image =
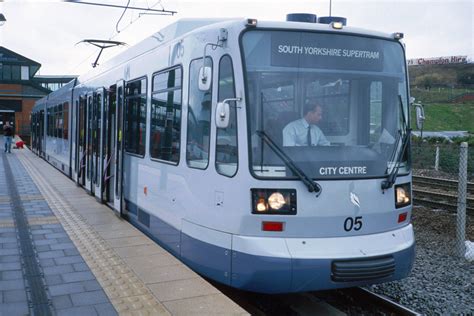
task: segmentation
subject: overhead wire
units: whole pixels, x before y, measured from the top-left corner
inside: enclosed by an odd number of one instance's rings
[[[122,14],[116,24],[116,29],[117,33],[120,33],[119,29],[118,31],[118,26],[120,22],[128,8],[130,3],[130,0],[128,0],[126,7],[125,7],[123,12],[122,13]]]

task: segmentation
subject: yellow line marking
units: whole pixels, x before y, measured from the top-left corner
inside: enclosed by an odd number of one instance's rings
[[[4,220],[0,221],[0,228],[6,228],[15,227],[15,225],[13,219],[11,220]]]

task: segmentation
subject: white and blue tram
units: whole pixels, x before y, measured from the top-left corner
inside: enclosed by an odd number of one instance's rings
[[[254,19],[182,19],[37,102],[32,113],[32,149],[121,216],[126,218],[199,273],[224,284],[252,291],[271,293],[293,292],[358,286],[400,279],[409,275],[414,261],[414,233],[410,221],[412,209],[409,128],[409,97],[405,52],[401,33],[386,34],[349,27],[336,18],[322,23],[258,21]],[[326,146],[283,146],[283,129],[290,122],[303,118],[305,105],[318,102],[323,113],[318,128],[330,143]]]

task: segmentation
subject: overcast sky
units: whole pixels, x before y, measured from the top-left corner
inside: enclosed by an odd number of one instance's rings
[[[164,0],[160,1],[154,0],[130,0],[130,6],[162,8],[179,12],[173,16],[139,15],[140,11],[127,10],[118,26],[120,33],[116,33],[116,25],[124,10],[57,1],[31,0],[0,0],[0,13],[4,14],[7,21],[0,29],[0,45],[42,64],[40,75],[51,75],[81,74],[89,70],[99,50],[91,45],[75,43],[87,38],[119,40],[132,45],[149,36],[160,29],[180,18],[199,17],[249,17],[265,20],[283,21],[287,13],[304,12],[325,16],[329,14],[329,0],[310,1],[302,0],[239,0]],[[449,56],[454,55],[468,55],[472,61],[474,54],[474,0],[441,0],[435,1],[415,0],[332,0],[332,15],[348,17],[348,25],[392,33],[397,31],[404,32],[408,58]],[[84,0],[90,2],[125,5],[128,0]],[[111,48],[101,57],[102,62],[126,48]]]

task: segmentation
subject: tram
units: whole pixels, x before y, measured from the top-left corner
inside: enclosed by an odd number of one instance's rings
[[[124,217],[197,272],[211,279],[236,288],[265,293],[297,292],[360,286],[402,279],[410,273],[414,260],[414,235],[411,220],[412,215],[408,77],[402,33],[387,34],[346,26],[345,20],[334,17],[316,20],[314,15],[302,15],[312,22],[294,16],[290,21],[262,21],[254,19],[183,19],[165,28],[37,102],[32,113],[32,150],[113,210],[119,216]],[[302,126],[308,129],[309,137],[326,139],[324,144],[295,140],[291,143],[284,140],[307,135]],[[285,133],[294,122],[299,122],[292,132]],[[318,116],[312,122],[307,115]]]

